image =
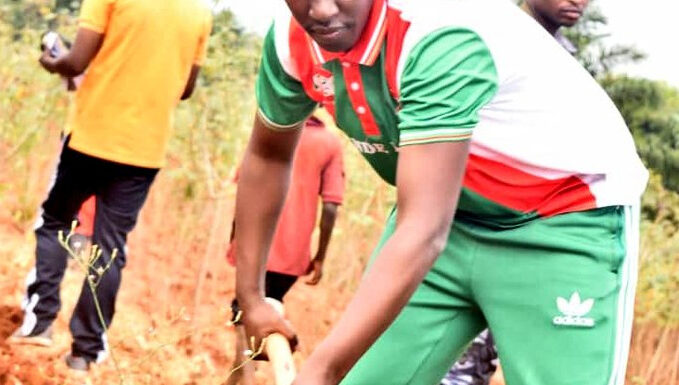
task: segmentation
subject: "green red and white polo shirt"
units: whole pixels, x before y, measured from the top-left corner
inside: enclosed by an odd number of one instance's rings
[[[357,44],[347,53],[326,52],[312,40],[283,5],[264,41],[262,62],[256,88],[260,118],[274,130],[294,129],[320,104],[332,114],[336,122],[379,175],[389,183],[394,184],[399,147],[438,142],[471,140],[471,149],[457,214],[492,222],[509,224],[532,218],[613,205],[637,204],[646,182],[647,173],[636,153],[632,138],[616,107],[589,74],[532,19],[508,0],[424,0],[412,1],[374,0],[368,22]]]

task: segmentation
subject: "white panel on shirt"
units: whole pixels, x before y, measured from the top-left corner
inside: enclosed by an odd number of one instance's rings
[[[391,0],[390,4],[401,9],[403,18],[411,22],[403,47],[398,70],[398,84],[409,53],[422,38],[438,29],[448,27],[462,27],[476,32],[487,45],[495,63],[498,75],[499,87],[497,94],[479,113],[480,121],[474,131],[472,144],[508,161],[507,165],[543,171],[537,174],[578,175],[585,181],[592,180],[590,188],[597,198],[597,206],[636,203],[645,187],[647,172],[638,157],[632,137],[618,110],[604,91],[570,54],[565,50],[534,20],[510,1],[504,0],[435,0],[397,1]]]

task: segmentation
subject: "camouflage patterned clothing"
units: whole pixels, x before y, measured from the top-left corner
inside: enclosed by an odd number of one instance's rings
[[[497,369],[498,357],[492,335],[487,328],[477,336],[463,356],[459,359],[442,380],[441,385],[488,385],[491,378]]]

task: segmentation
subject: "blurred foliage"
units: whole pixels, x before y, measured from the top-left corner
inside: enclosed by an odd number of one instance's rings
[[[20,223],[27,223],[33,218],[40,199],[44,196],[44,191],[35,181],[37,176],[43,173],[41,169],[47,167],[51,169],[54,162],[45,152],[35,152],[35,148],[39,148],[50,142],[58,146],[58,135],[60,126],[68,106],[68,96],[62,89],[58,79],[39,69],[38,63],[40,35],[50,24],[61,18],[51,13],[46,1],[28,1],[0,0],[0,55],[3,59],[0,63],[0,170],[0,199],[5,195],[12,198],[13,204],[3,207],[13,219]]]
[[[48,28],[57,29],[66,36],[73,36],[78,3],[61,0],[0,0],[0,96],[0,200],[20,227],[28,225],[44,193],[41,189],[48,180],[38,166],[51,163],[58,147],[57,137],[65,119],[69,98],[58,78],[45,73],[37,64],[40,34]],[[194,96],[189,101],[180,103],[175,119],[175,134],[171,142],[167,165],[160,177],[172,182],[162,184],[171,188],[167,215],[195,212],[200,204],[223,195],[245,146],[255,106],[252,89],[258,66],[261,39],[244,31],[229,11],[216,13],[206,62],[203,67]],[[607,47],[602,54],[581,56],[591,73],[598,75],[602,84],[620,109],[634,136],[645,163],[656,170],[643,201],[643,226],[641,264],[637,309],[640,319],[676,324],[679,304],[679,196],[663,187],[663,182],[675,190],[679,188],[679,130],[678,126],[679,96],[677,91],[659,82],[607,75],[610,69],[622,60],[637,60],[638,55],[619,55]],[[348,184],[346,199],[332,244],[341,245],[342,253],[329,253],[327,279],[344,287],[353,288],[382,226],[383,221],[394,201],[393,189],[380,182],[346,139],[341,139],[344,145]],[[578,46],[587,51],[602,44],[602,35],[596,31],[606,20],[593,10],[582,24],[568,33]]]
[[[231,12],[225,11],[215,15],[213,31],[210,39],[207,58],[202,68],[197,87],[193,97],[180,105],[176,114],[175,125],[176,133],[170,145],[170,162],[174,162],[178,167],[172,170],[173,177],[181,176],[185,181],[184,192],[187,197],[193,197],[199,190],[207,188],[207,195],[214,197],[222,192],[229,180],[229,176],[238,162],[237,158],[244,148],[255,109],[255,104],[252,90],[259,63],[259,54],[261,46],[261,39],[254,35],[246,33],[237,24]]]
[[[41,188],[44,171],[29,172],[28,164],[36,164],[36,158],[40,158],[40,164],[54,165],[54,153],[43,148],[58,149],[58,136],[66,119],[70,95],[66,93],[60,79],[45,72],[38,64],[40,37],[47,29],[55,29],[68,38],[74,36],[78,3],[60,1],[57,8],[52,0],[0,0],[0,54],[4,59],[0,64],[0,162],[3,172],[0,176],[0,193],[19,187],[21,202],[14,202],[12,210],[18,214],[12,216],[23,225],[31,221],[44,193]],[[214,15],[214,27],[210,38],[208,57],[202,68],[194,95],[189,101],[180,103],[175,119],[175,134],[171,142],[165,175],[173,180],[173,193],[182,198],[210,199],[224,193],[229,174],[243,148],[255,109],[252,87],[258,66],[261,38],[243,31],[229,11],[223,11]]]
[[[577,58],[588,72],[594,76],[608,73],[617,65],[641,60],[645,57],[643,53],[639,51],[634,47],[627,45],[621,45],[609,46],[604,41],[610,34],[601,31],[605,29],[608,21],[596,4],[596,0],[590,0],[589,4],[585,10],[583,15],[574,27],[560,29],[563,33],[575,46],[577,50]],[[517,5],[522,5],[525,0],[516,0]]]
[[[653,321],[660,324],[679,327],[679,269],[679,194],[665,189],[660,175],[652,173],[647,190],[642,201],[642,225],[639,264],[639,277],[636,306],[637,321]]]
[[[577,48],[577,58],[587,71],[595,77],[607,74],[617,65],[639,61],[645,58],[644,54],[633,46],[617,44],[611,46],[604,41],[610,36],[610,33],[604,32],[608,21],[597,6],[596,1],[592,0],[581,18],[576,25],[570,28],[563,28],[564,34]]]
[[[81,2],[76,0],[56,0],[54,6],[56,10],[61,11],[66,11],[70,13],[74,13],[78,11],[80,7]]]
[[[12,215],[19,226],[28,226],[43,196],[49,172],[34,170],[29,167],[40,157],[40,164],[52,165],[55,161],[59,134],[67,113],[69,98],[58,78],[43,71],[37,63],[40,34],[48,28],[56,29],[68,38],[74,36],[77,3],[64,1],[36,0],[0,0],[0,55],[6,59],[0,63],[0,165],[3,171],[0,175],[0,201],[17,215]],[[233,188],[231,177],[245,147],[255,108],[253,85],[259,62],[261,38],[246,32],[229,11],[216,12],[206,60],[202,68],[193,98],[179,104],[175,117],[175,134],[170,143],[167,166],[159,176],[164,182],[156,185],[169,186],[175,209],[196,213],[201,211],[206,202],[228,195]],[[374,244],[382,221],[393,201],[393,191],[379,180],[347,140],[342,138],[346,156],[348,188],[343,213],[338,220],[334,237],[337,244],[361,237],[351,252],[358,257],[352,260],[356,267],[345,276],[336,278],[344,284],[351,285],[357,280],[353,271],[360,271]],[[331,250],[328,265],[338,264],[337,273],[346,272],[346,261],[334,259]],[[21,191],[18,201],[8,202],[10,195],[2,192]],[[343,228],[351,228],[352,232],[344,232]],[[215,9],[224,9],[216,4]]]
[[[635,139],[638,151],[647,166],[655,170],[662,175],[665,186],[675,191],[679,191],[679,91],[661,82],[638,78],[608,75],[601,78],[601,84],[615,103],[629,127]]]
[[[0,0],[0,19],[5,30],[14,41],[26,40],[26,34],[33,34],[37,32],[43,32],[49,29],[56,29],[68,25],[73,25],[73,9],[63,5],[56,7],[53,0]],[[72,2],[72,6],[79,6],[79,2]]]
[[[574,43],[578,50],[577,58],[589,73],[597,79],[619,109],[633,136],[642,160],[652,171],[647,190],[642,198],[642,228],[639,277],[636,307],[637,321],[652,321],[679,327],[679,245],[679,196],[676,192],[679,188],[679,91],[661,82],[644,79],[613,75],[612,70],[618,65],[643,60],[644,54],[631,45],[608,45],[604,40],[610,35],[604,32],[608,21],[596,5],[596,1],[592,0],[580,21],[573,27],[563,29],[565,36]]]
[[[560,31],[575,45],[577,52],[576,57],[587,71],[595,77],[610,73],[616,65],[642,61],[646,55],[633,46],[620,44],[610,46],[605,40],[609,37],[610,33],[605,32],[608,21],[596,4],[596,0],[590,0],[588,5],[578,23],[569,28],[563,27]],[[522,5],[525,0],[514,0],[518,5]]]

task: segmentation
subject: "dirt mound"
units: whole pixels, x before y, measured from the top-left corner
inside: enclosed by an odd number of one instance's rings
[[[14,306],[0,305],[0,345],[5,344],[5,340],[11,335],[22,322],[23,314],[21,310],[18,306]]]

